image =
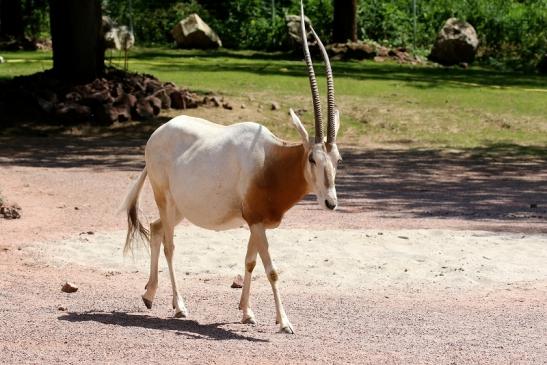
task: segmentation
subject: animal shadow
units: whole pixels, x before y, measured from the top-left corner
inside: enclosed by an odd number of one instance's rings
[[[228,323],[221,323],[201,324],[193,320],[184,320],[172,318],[163,319],[146,315],[134,314],[130,314],[122,312],[84,312],[82,313],[70,312],[57,318],[58,320],[72,322],[97,322],[105,324],[126,327],[137,327],[149,329],[173,331],[177,334],[186,336],[197,339],[224,340],[243,340],[255,342],[268,342],[270,341],[257,338],[240,335],[232,331],[219,327]]]

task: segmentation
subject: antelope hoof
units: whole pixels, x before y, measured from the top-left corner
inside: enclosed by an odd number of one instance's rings
[[[153,303],[152,301],[147,299],[143,296],[142,299],[147,309],[152,309],[152,303]]]
[[[186,311],[178,311],[180,312],[176,312],[174,316],[176,318],[187,318],[188,315]]]
[[[244,316],[242,320],[241,321],[242,324],[246,324],[255,325],[257,324],[256,318],[255,320],[254,316]]]
[[[279,332],[279,333],[290,334],[294,334],[294,331],[291,324],[290,323],[282,327],[281,328]]]

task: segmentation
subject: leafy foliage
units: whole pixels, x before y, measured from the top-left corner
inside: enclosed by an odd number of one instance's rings
[[[133,21],[136,36],[141,44],[163,44],[173,41],[170,32],[176,22],[195,12],[218,33],[225,47],[235,49],[276,50],[283,49],[287,40],[285,20],[285,14],[299,14],[299,2],[291,0],[234,0],[230,1],[194,0],[175,1],[171,0],[133,0],[131,10],[127,2],[104,0],[105,12],[110,15],[121,24],[129,24],[131,16]],[[332,17],[332,5],[330,0],[305,0],[305,4],[307,16],[311,19],[319,35],[326,39],[330,38]]]
[[[442,24],[450,17],[457,17],[471,23],[476,29],[480,39],[479,60],[497,66],[504,65],[514,69],[534,67],[547,51],[547,0],[416,0],[416,39],[414,40],[413,0],[358,0],[358,33],[360,39],[368,39],[390,46],[414,47],[419,53],[431,47]],[[231,0],[227,1],[205,0],[102,0],[104,12],[112,17],[120,24],[133,24],[138,44],[145,45],[160,44],[164,45],[173,41],[170,32],[176,23],[192,13],[198,13],[219,35],[225,47],[235,49],[274,50],[286,50],[287,40],[285,15],[299,13],[299,0]],[[34,39],[47,34],[49,28],[48,5],[47,0],[27,0],[22,3],[26,34]],[[306,11],[320,37],[328,43],[332,34],[333,0],[304,0]]]
[[[469,22],[475,27],[480,40],[480,55],[484,60],[494,63],[498,60],[503,60],[514,68],[536,65],[541,56],[547,52],[547,0],[530,0],[526,1],[512,0],[439,0],[422,1],[417,0],[416,48],[429,48],[434,41],[437,33],[447,19],[451,17],[456,17]],[[404,0],[361,0],[358,13],[359,36],[396,46],[413,46],[413,16],[412,1]]]

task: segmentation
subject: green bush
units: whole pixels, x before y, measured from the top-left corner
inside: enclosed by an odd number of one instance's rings
[[[130,12],[127,2],[104,0],[105,11],[121,24],[129,24],[129,15],[132,14],[137,42],[142,45],[172,43],[170,32],[175,23],[195,11],[218,33],[225,47],[235,49],[286,50],[285,14],[299,14],[299,0],[234,0],[228,1],[206,0],[133,0],[133,7]],[[470,22],[476,28],[480,41],[479,60],[497,65],[504,64],[513,68],[532,68],[547,51],[547,0],[417,0],[416,47],[423,50],[431,47],[441,26],[450,17],[457,17]],[[362,39],[369,39],[390,46],[414,47],[414,28],[412,0],[358,0],[358,36]],[[321,38],[328,43],[331,39],[333,10],[332,0],[304,0],[306,12]]]
[[[479,55],[482,60],[498,64],[502,61],[513,68],[531,68],[536,64],[541,56],[547,52],[547,0],[530,0],[526,1],[512,0],[417,0],[417,19],[416,48],[430,48],[444,22],[451,17],[456,17],[467,21],[475,27],[480,41]],[[413,46],[413,21],[412,0],[360,0],[358,11],[358,21],[359,37],[373,40],[395,46]]]

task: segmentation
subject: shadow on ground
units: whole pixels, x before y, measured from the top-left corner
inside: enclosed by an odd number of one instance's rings
[[[228,323],[223,323],[201,324],[193,320],[184,320],[171,318],[165,319],[143,315],[129,314],[121,312],[92,312],[76,313],[71,312],[57,318],[62,321],[75,322],[96,322],[109,325],[113,325],[125,327],[138,327],[146,329],[174,331],[178,334],[197,339],[224,340],[242,340],[256,342],[268,342],[267,340],[259,339],[253,337],[243,336],[220,327]]]
[[[432,149],[419,150],[403,149],[365,149],[351,148],[342,150],[344,161],[337,175],[337,187],[341,213],[356,213],[381,211],[386,218],[408,217],[455,218],[474,220],[500,220],[510,222],[526,221],[536,224],[539,229],[547,231],[547,153],[544,147],[527,147],[509,144],[494,144],[486,147],[450,152]],[[72,136],[40,137],[0,137],[0,167],[86,168],[94,170],[140,171],[144,165],[144,147],[148,133],[133,131],[129,125],[127,130],[122,130],[115,136],[76,137]],[[318,209],[314,199],[308,197],[300,204],[309,209]]]
[[[348,78],[354,80],[387,80],[407,82],[411,85],[420,88],[433,88],[445,86],[447,82],[452,82],[451,87],[459,86],[463,87],[476,86],[514,87],[525,87],[545,90],[546,77],[541,75],[529,74],[514,72],[503,72],[477,67],[467,69],[440,67],[403,65],[390,62],[382,63],[351,61],[333,61],[333,70],[337,78]],[[280,53],[249,52],[251,53],[233,52],[227,50],[211,51],[145,50],[135,52],[132,57],[145,64],[150,61],[147,66],[150,72],[158,71],[167,72],[246,72],[261,75],[267,74],[300,77],[305,73],[300,55]],[[193,59],[206,60],[198,63]]]
[[[456,217],[465,219],[532,220],[544,225],[547,223],[547,173],[547,159],[544,149],[511,145],[496,145],[449,153],[436,150],[344,150],[344,166],[339,172],[337,179],[337,188],[340,204],[349,212],[366,211],[372,209],[388,212],[395,217],[400,214],[409,214],[414,217],[425,217],[444,218]]]

